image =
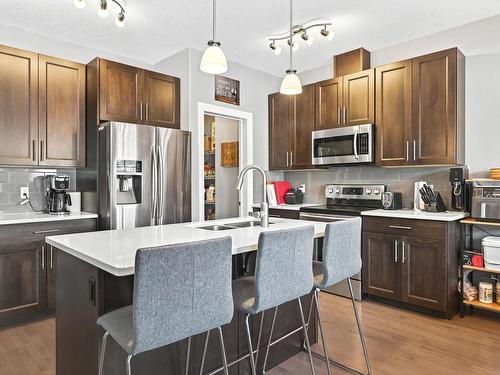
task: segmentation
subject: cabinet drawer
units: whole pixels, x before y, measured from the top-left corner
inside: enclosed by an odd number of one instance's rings
[[[44,242],[46,236],[93,231],[96,231],[96,219],[84,219],[80,220],[72,220],[49,222],[44,222],[24,224],[20,224],[0,225],[0,242],[3,246],[0,246],[0,252],[5,251],[20,244],[24,244],[38,242]]]
[[[299,211],[292,210],[276,209],[269,209],[269,216],[270,218],[274,217],[290,219],[294,219],[298,220],[299,218]]]
[[[400,236],[419,237],[427,238],[444,239],[446,235],[446,223],[426,220],[402,219],[391,218],[369,217],[363,217],[363,232],[377,233]]]

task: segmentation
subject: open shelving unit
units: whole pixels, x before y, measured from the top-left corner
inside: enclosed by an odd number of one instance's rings
[[[214,174],[208,175],[204,173],[204,178],[205,200],[204,205],[205,207],[204,212],[205,220],[211,220],[215,218],[215,213],[216,205],[215,201],[210,201],[206,200],[206,190],[211,186],[215,187],[216,181],[216,175]],[[216,150],[207,150],[204,144],[204,165],[212,165],[215,171],[216,159]],[[213,137],[213,135],[211,131],[205,127],[205,136]]]
[[[460,313],[463,318],[465,311],[465,306],[469,306],[471,308],[479,308],[481,309],[500,313],[500,304],[494,302],[491,304],[486,304],[479,301],[480,300],[468,301],[463,298],[464,280],[464,270],[470,270],[476,272],[481,272],[493,275],[500,275],[500,271],[500,270],[492,269],[464,264],[464,255],[467,253],[482,254],[482,251],[473,249],[473,230],[475,226],[485,226],[500,227],[500,222],[496,221],[483,221],[471,218],[467,218],[460,221],[461,227],[460,263],[460,280],[461,284],[460,297]],[[500,283],[500,276],[497,278]],[[467,239],[469,239],[469,244],[467,244]],[[468,228],[469,233],[466,232]]]

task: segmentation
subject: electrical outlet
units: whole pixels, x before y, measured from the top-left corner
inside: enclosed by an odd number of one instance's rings
[[[25,198],[24,194],[29,197],[29,187],[27,186],[23,187],[21,187],[20,190],[20,197],[21,199],[25,199],[26,197]]]
[[[299,187],[299,188],[305,195],[306,191],[306,186],[305,184],[301,184]]]

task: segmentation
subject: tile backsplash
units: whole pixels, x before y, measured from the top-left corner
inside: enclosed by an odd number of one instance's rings
[[[290,181],[294,187],[298,187],[301,183],[306,185],[306,193],[304,197],[304,203],[322,203],[325,201],[324,190],[326,184],[336,183],[340,184],[345,183],[375,183],[386,184],[389,191],[397,192],[401,192],[403,196],[403,204],[404,208],[412,208],[413,204],[413,197],[414,183],[421,180],[426,181],[429,185],[433,185],[435,190],[441,193],[444,201],[449,209],[451,202],[451,187],[448,178],[449,167],[390,168],[382,168],[374,166],[351,166],[347,167],[336,167],[324,170],[284,172],[284,179]]]
[[[75,191],[75,185],[76,169],[43,169],[39,168],[35,169],[21,168],[0,168],[0,213],[12,213],[30,211],[31,209],[29,205],[20,206],[20,188],[28,186],[30,199],[35,209],[40,210],[44,208],[45,202],[44,176],[54,174],[65,174],[70,176],[70,191]]]

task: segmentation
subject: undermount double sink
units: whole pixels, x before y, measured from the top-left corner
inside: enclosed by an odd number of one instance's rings
[[[251,221],[247,221],[231,223],[224,224],[212,225],[199,227],[197,228],[202,229],[214,231],[218,231],[236,229],[252,227],[260,226],[261,225],[260,221],[253,220]],[[268,224],[272,224],[274,223],[270,223]]]

